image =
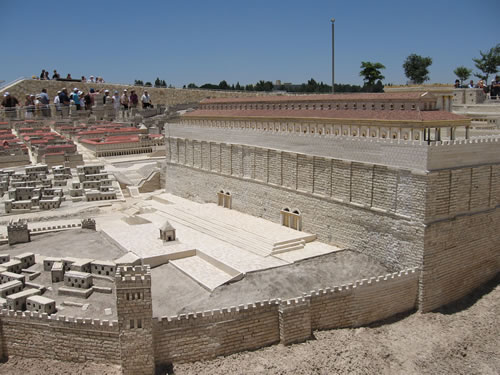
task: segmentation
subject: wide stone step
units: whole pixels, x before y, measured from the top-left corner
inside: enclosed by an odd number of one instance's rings
[[[197,255],[170,261],[171,264],[194,280],[204,288],[210,291],[214,290],[217,287],[227,282],[233,278],[231,275],[200,257]]]

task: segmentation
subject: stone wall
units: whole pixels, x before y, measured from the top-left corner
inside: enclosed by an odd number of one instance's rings
[[[129,91],[133,88],[140,97],[146,88],[154,105],[159,104],[173,105],[198,102],[205,98],[212,97],[232,97],[270,95],[265,93],[233,91],[227,91],[192,89],[159,88],[152,87],[148,88],[129,85],[109,83],[94,83],[70,82],[46,80],[43,81],[39,80],[25,79],[9,87],[3,88],[0,92],[1,97],[6,90],[17,98],[22,105],[26,94],[37,94],[41,92],[42,88],[46,88],[51,99],[51,101],[58,91],[65,87],[70,91],[75,87],[83,91],[88,92],[92,87],[96,90],[104,89],[108,89],[111,94],[116,90],[121,94],[124,88]]]
[[[87,319],[73,318],[61,316],[52,319],[43,314],[2,310],[0,314],[0,344],[3,340],[3,356],[19,356],[37,358],[46,358],[65,361],[80,362],[90,361],[100,363],[121,364],[120,348],[117,322],[112,322]]]
[[[420,203],[425,198],[425,181],[421,175],[405,171],[393,171],[385,169],[375,171],[375,178],[361,184],[357,183],[363,175],[373,173],[375,169],[359,165],[346,164],[341,161],[333,161],[333,177],[323,178],[323,190],[318,189],[313,193],[301,191],[273,183],[273,178],[282,174],[272,172],[281,167],[271,153],[269,159],[258,163],[275,163],[269,174],[269,182],[205,171],[192,167],[167,163],[166,180],[166,191],[187,198],[207,202],[217,203],[217,192],[221,190],[228,191],[232,194],[232,208],[251,215],[275,222],[280,223],[280,212],[286,207],[299,210],[302,218],[302,229],[306,232],[317,234],[320,241],[343,247],[353,248],[374,257],[383,263],[389,269],[396,270],[421,264],[423,247],[423,213],[425,206]],[[318,181],[321,181],[319,167],[316,171]],[[332,191],[332,196],[321,194]],[[300,173],[307,169],[302,165]],[[371,189],[372,180],[376,187]],[[406,211],[408,216],[402,216]]]
[[[154,327],[155,357],[157,365],[172,362],[186,362],[213,358],[245,350],[249,350],[280,342],[284,344],[303,341],[312,336],[312,330],[319,329],[360,326],[384,319],[398,313],[414,309],[416,305],[419,273],[415,268],[401,272],[357,281],[352,284],[315,291],[302,297],[285,301],[275,300],[259,302],[225,309],[154,319]]]

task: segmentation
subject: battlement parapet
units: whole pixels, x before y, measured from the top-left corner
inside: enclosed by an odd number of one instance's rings
[[[4,309],[0,310],[0,320],[7,319],[14,319],[20,323],[41,324],[46,324],[52,327],[85,330],[96,330],[106,332],[118,332],[118,322],[115,320],[111,320],[113,321],[88,318],[66,316],[62,315],[49,315],[46,313],[41,313],[33,311],[19,311]]]
[[[314,290],[308,293],[304,293],[303,297],[319,297],[328,295],[351,294],[358,289],[379,285],[385,282],[404,281],[409,278],[419,278],[419,267],[415,267],[393,273],[354,281],[354,282],[331,287]]]
[[[282,302],[281,299],[270,299],[251,303],[217,309],[210,310],[173,316],[166,316],[153,318],[154,323],[162,325],[175,326],[181,326],[193,324],[193,320],[195,320],[199,323],[212,323],[238,317],[241,314],[253,314],[269,310],[276,310]]]
[[[20,219],[19,219],[16,221],[11,220],[9,223],[7,227],[8,229],[8,231],[24,231],[28,230],[28,225],[27,221]]]
[[[149,265],[137,266],[121,266],[117,267],[115,277],[115,281],[118,288],[137,287],[138,286],[147,287],[151,285],[151,270]]]

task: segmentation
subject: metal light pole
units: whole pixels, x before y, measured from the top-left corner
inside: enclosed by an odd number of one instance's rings
[[[334,93],[334,81],[335,83],[334,76],[334,59],[335,55],[334,50],[334,25],[335,19],[333,18],[331,19],[332,29],[332,93]]]

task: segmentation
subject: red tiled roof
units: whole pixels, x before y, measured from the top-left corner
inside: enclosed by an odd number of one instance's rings
[[[455,120],[467,120],[466,116],[457,115],[450,112],[440,111],[399,110],[374,110],[368,109],[364,110],[358,109],[350,109],[348,110],[196,110],[182,115],[187,118],[208,117],[226,117],[230,118],[239,117],[256,117],[279,118],[301,118],[344,119],[383,120],[406,121],[432,121]]]
[[[273,95],[259,96],[228,98],[213,98],[205,99],[200,102],[203,104],[240,103],[261,103],[284,102],[298,102],[313,101],[317,102],[322,101],[328,102],[337,101],[366,101],[401,100],[422,100],[427,98],[435,100],[432,94],[420,92],[408,92],[404,93],[356,93],[334,94],[322,94],[300,95]]]

